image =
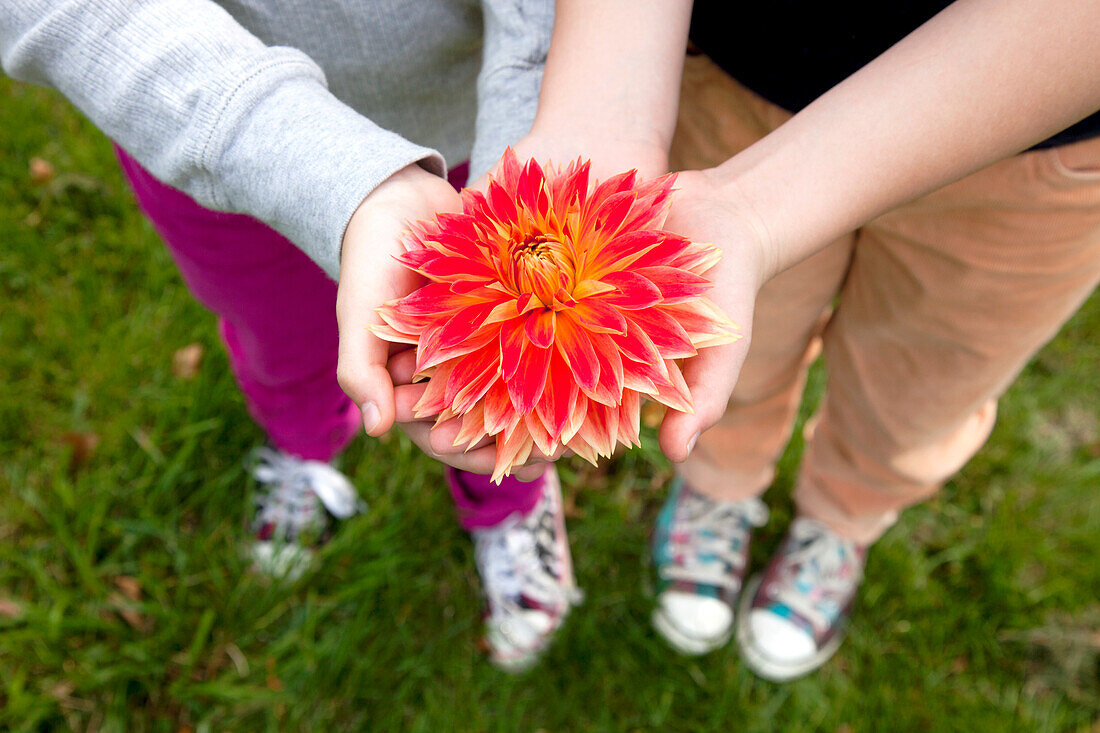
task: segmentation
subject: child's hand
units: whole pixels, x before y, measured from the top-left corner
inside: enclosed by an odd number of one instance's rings
[[[404,251],[399,240],[410,222],[429,218],[441,211],[455,211],[461,208],[460,198],[447,181],[413,164],[399,171],[379,185],[359,206],[350,220],[343,239],[341,266],[336,308],[339,327],[338,381],[344,390],[360,407],[366,432],[376,437],[391,429],[395,419],[394,387],[386,366],[391,345],[369,332],[368,325],[382,323],[375,309],[386,301],[404,296],[420,286],[419,277],[393,258]]]
[[[690,414],[669,410],[662,423],[659,436],[661,449],[670,460],[680,462],[687,459],[700,433],[715,424],[724,413],[749,348],[755,299],[761,287],[774,273],[774,259],[766,232],[750,212],[738,204],[739,198],[727,188],[722,187],[711,171],[687,171],[679,174],[676,193],[665,229],[685,236],[696,242],[715,244],[723,250],[718,264],[705,275],[715,283],[708,295],[740,328],[741,339],[730,345],[705,348],[684,363],[682,370],[694,403],[694,413]]]
[[[425,387],[421,384],[411,384],[414,351],[376,338],[366,327],[382,322],[374,309],[386,301],[407,295],[424,282],[393,258],[403,250],[399,240],[410,222],[429,219],[441,211],[460,211],[462,201],[448,182],[412,164],[387,179],[360,204],[348,225],[343,242],[337,304],[339,331],[339,356],[337,374],[341,387],[361,408],[366,433],[378,437],[397,423],[425,453],[457,468],[483,474],[492,473],[495,460],[495,445],[465,452],[451,447],[458,425],[429,433],[433,421],[414,417],[411,410]],[[531,468],[514,472],[521,479],[537,479],[543,469],[535,456]],[[393,364],[387,371],[392,351]]]
[[[455,446],[454,442],[459,432],[461,420],[456,418],[435,426],[435,416],[416,417],[413,409],[426,388],[426,383],[411,384],[415,366],[415,346],[392,354],[389,363],[389,371],[395,385],[396,419],[399,426],[426,454],[455,468],[473,473],[489,475],[493,473],[496,460],[496,438],[485,438],[472,447],[462,444]],[[561,452],[551,456],[544,455],[534,447],[526,466],[514,469],[511,475],[522,480],[534,480],[543,474],[545,463],[560,458]]]

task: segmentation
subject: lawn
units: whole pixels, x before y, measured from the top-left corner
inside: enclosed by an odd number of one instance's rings
[[[644,447],[598,468],[563,463],[577,573],[588,594],[539,668],[518,678],[495,671],[478,654],[479,604],[470,542],[455,524],[439,468],[401,436],[355,441],[342,463],[371,509],[342,527],[317,570],[293,584],[276,584],[251,572],[240,554],[250,486],[240,457],[264,438],[248,417],[217,340],[213,318],[188,296],[166,252],[129,197],[105,138],[54,93],[0,79],[0,633],[0,728],[37,730],[580,730],[1100,730],[1100,295],[1093,298],[1031,364],[1002,402],[1000,422],[987,446],[935,500],[908,512],[873,550],[850,637],[835,659],[818,673],[783,687],[754,678],[729,648],[699,659],[672,655],[648,626],[647,535],[671,473],[649,432]],[[802,446],[796,438],[766,499],[776,508],[753,553],[762,564],[790,518],[789,492]],[[174,368],[173,354],[192,343],[203,349],[197,368]],[[811,406],[821,392],[822,373],[816,368],[808,392]]]

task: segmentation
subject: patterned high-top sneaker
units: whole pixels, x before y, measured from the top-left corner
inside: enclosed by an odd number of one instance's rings
[[[746,572],[752,530],[766,523],[768,511],[761,501],[754,497],[736,501],[717,501],[697,493],[677,478],[658,517],[653,539],[653,554],[658,580],[657,606],[651,618],[655,628],[675,650],[685,654],[703,654],[723,646],[730,639],[735,608]]]
[[[863,573],[867,548],[839,536],[822,523],[808,518],[795,518],[787,536],[763,574],[755,577],[748,584],[738,619],[737,637],[744,662],[759,675],[772,681],[785,681],[807,674],[824,664],[840,646]]]

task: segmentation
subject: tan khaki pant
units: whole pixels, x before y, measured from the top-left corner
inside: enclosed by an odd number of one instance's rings
[[[701,437],[681,473],[694,488],[716,498],[735,499],[762,493],[773,480],[775,463],[790,438],[809,365],[823,346],[828,378],[824,403],[807,427],[807,446],[794,497],[800,512],[823,521],[839,533],[863,543],[871,543],[896,521],[898,511],[930,496],[980,449],[995,422],[996,402],[1036,351],[1054,336],[1100,281],[1100,139],[1015,156],[883,215],[767,283],[757,300],[750,352],[724,419]],[[783,123],[790,115],[738,85],[704,56],[688,57],[672,161],[674,170],[715,166]]]

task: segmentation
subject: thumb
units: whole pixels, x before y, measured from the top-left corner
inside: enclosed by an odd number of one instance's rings
[[[359,406],[365,431],[372,436],[382,435],[392,427],[395,417],[395,408],[393,384],[386,368],[386,357],[389,345],[368,331],[367,325],[376,321],[372,319],[356,319],[356,325],[345,326],[344,319],[340,319],[339,351],[337,373],[338,382],[346,394]]]
[[[705,348],[683,365],[683,374],[693,400],[694,413],[685,413],[673,410],[668,410],[659,430],[659,444],[663,453],[673,462],[682,462],[688,458],[700,434],[719,421],[726,409],[748,350],[749,334],[745,333],[745,337],[734,343],[726,346]]]
[[[387,368],[390,344],[372,333],[369,327],[383,324],[376,310],[382,303],[405,295],[417,286],[417,278],[392,258],[400,249],[399,239],[405,227],[404,221],[395,217],[369,215],[361,217],[356,215],[349,224],[341,255],[341,268],[336,307],[339,332],[337,378],[341,387],[360,408],[365,431],[372,436],[382,435],[392,427],[395,419],[394,386]]]

